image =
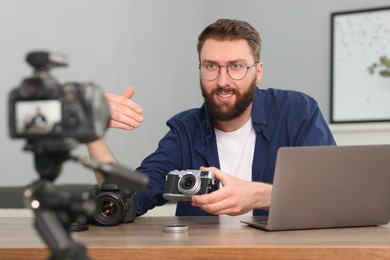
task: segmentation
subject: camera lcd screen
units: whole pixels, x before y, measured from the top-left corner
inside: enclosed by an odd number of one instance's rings
[[[17,101],[15,104],[15,117],[16,121],[15,130],[17,135],[29,136],[30,135],[44,135],[52,132],[54,126],[60,124],[62,116],[61,103],[59,100],[32,100],[27,101]]]

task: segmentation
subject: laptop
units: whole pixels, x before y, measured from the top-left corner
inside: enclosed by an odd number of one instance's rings
[[[254,217],[248,221],[240,221],[250,226],[270,231],[327,228],[352,227],[383,225],[389,223],[390,217],[390,145],[365,145],[363,146],[323,146],[301,147],[284,147],[279,149],[277,154],[273,187],[269,214],[267,218],[261,217]]]

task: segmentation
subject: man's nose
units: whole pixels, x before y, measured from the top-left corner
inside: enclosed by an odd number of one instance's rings
[[[220,71],[219,75],[217,79],[218,81],[218,85],[222,87],[230,85],[231,79],[228,73],[228,66],[220,66]]]

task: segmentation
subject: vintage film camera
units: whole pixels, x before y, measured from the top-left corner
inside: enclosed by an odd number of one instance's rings
[[[90,192],[95,201],[96,206],[91,218],[88,221],[93,224],[97,224],[105,226],[111,226],[116,225],[121,223],[125,223],[132,222],[136,216],[135,193],[130,191],[129,189],[124,188],[112,183],[108,183],[104,182],[100,187],[95,187],[90,189]]]
[[[192,196],[195,195],[206,194],[211,192],[215,183],[214,173],[210,171],[192,170],[183,170],[181,171],[175,170],[168,173],[166,177],[166,182],[164,190],[163,197],[168,200],[190,201]]]
[[[49,73],[51,68],[67,66],[66,57],[57,53],[39,51],[29,53],[26,57],[26,61],[33,67],[34,71],[32,77],[26,78],[22,81],[21,85],[12,90],[9,96],[9,120],[10,134],[11,138],[47,139],[72,138],[81,143],[86,143],[95,139],[103,135],[107,128],[110,114],[110,109],[108,103],[99,87],[92,83],[76,83],[76,82],[61,84]]]

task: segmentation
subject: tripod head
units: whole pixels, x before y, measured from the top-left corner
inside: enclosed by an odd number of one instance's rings
[[[77,142],[69,138],[62,139],[35,139],[29,140],[24,148],[24,150],[33,152],[35,157],[35,167],[41,178],[53,182],[59,175],[61,171],[63,163],[68,160],[72,160],[83,165],[84,166],[95,171],[99,171],[103,176],[111,182],[120,184],[133,191],[140,191],[147,187],[148,181],[148,177],[123,166],[119,164],[103,164],[84,158],[70,154],[70,151],[77,146]]]

